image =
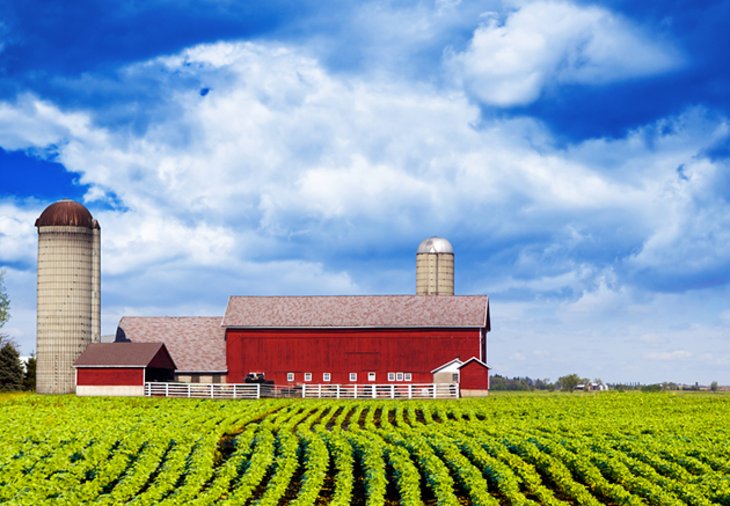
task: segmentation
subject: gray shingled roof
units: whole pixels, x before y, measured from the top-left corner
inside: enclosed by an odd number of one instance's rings
[[[386,295],[380,296],[230,296],[222,325],[227,328],[430,328],[447,327],[470,328],[489,328],[488,296]]]
[[[227,372],[225,340],[224,330],[221,324],[222,317],[131,317],[125,316],[120,320],[117,338],[125,337],[134,343],[141,343],[160,342],[164,343],[177,366],[177,372],[199,372],[216,373]]]
[[[159,353],[164,354],[157,359],[165,364],[170,363],[174,368],[174,364],[170,362],[163,343],[90,343],[75,362],[74,366],[85,367],[148,367]]]

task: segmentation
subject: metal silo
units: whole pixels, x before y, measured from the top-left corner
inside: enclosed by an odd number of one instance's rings
[[[416,258],[416,295],[454,295],[454,256],[452,244],[446,239],[438,237],[431,237],[421,242],[418,248]]]
[[[100,226],[84,206],[72,200],[61,200],[47,207],[36,221],[38,233],[37,316],[37,392],[42,393],[69,393],[75,390],[75,373],[73,363],[90,342],[99,340],[100,332]]]

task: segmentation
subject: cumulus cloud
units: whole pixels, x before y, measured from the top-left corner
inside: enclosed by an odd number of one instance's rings
[[[402,256],[433,231],[461,239],[456,250],[472,248],[474,257],[459,256],[461,292],[488,292],[502,302],[495,309],[495,357],[523,356],[526,367],[538,367],[541,359],[533,350],[560,350],[554,378],[576,363],[593,347],[617,362],[609,343],[595,341],[599,335],[642,337],[654,306],[646,269],[664,273],[682,261],[692,265],[693,276],[705,276],[724,265],[728,208],[717,188],[724,162],[710,160],[702,153],[727,135],[726,121],[698,108],[612,139],[596,139],[558,148],[549,131],[530,118],[485,118],[462,91],[396,79],[333,74],[309,53],[280,44],[222,43],[196,46],[180,53],[139,63],[119,74],[134,82],[141,75],[169,86],[163,106],[142,132],[102,124],[92,111],[67,111],[30,95],[0,105],[0,146],[8,150],[54,146],[54,157],[90,188],[85,199],[102,225],[106,333],[122,313],[206,314],[223,307],[229,294],[410,292],[413,273],[412,259],[388,266],[394,274],[372,273],[362,256]],[[3,261],[34,262],[36,234],[31,224],[43,208],[38,202],[4,201],[0,221]],[[594,327],[585,323],[631,313],[635,328]],[[659,305],[666,316],[676,301]],[[690,245],[702,246],[699,257]],[[20,118],[22,129],[10,126]]]
[[[86,131],[87,125],[87,117],[82,114],[76,114],[59,110],[56,106],[31,95],[26,94],[18,97],[14,103],[0,103],[0,146],[7,150],[17,150],[32,147],[44,147],[57,142],[68,136],[72,132],[80,133]]]
[[[467,48],[451,55],[451,63],[472,95],[483,103],[503,107],[527,104],[536,100],[545,87],[563,84],[598,84],[664,72],[680,64],[679,58],[673,49],[650,37],[628,21],[605,9],[595,6],[582,6],[560,1],[526,2],[501,20],[497,14],[490,16],[484,25],[476,29]]]

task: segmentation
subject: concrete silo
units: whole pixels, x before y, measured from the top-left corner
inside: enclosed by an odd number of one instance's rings
[[[75,387],[75,373],[73,363],[88,344],[100,341],[100,226],[84,206],[72,200],[61,200],[47,207],[36,221],[38,233],[37,314],[37,392],[42,393],[72,393]]]
[[[416,295],[454,295],[454,256],[452,244],[446,239],[438,237],[431,237],[421,242],[418,248],[416,258]]]

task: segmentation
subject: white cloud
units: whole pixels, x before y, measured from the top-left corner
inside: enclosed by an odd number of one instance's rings
[[[680,339],[686,331],[676,307],[687,301],[653,296],[628,276],[634,269],[694,263],[695,272],[717,264],[727,248],[727,205],[715,189],[722,167],[701,154],[725,134],[726,122],[697,109],[611,140],[597,139],[557,149],[549,132],[535,120],[480,118],[479,110],[460,91],[394,79],[332,74],[311,56],[294,48],[266,44],[222,43],[198,46],[180,54],[137,64],[127,79],[146,73],[169,84],[168,76],[187,76],[212,88],[204,97],[184,79],[166,95],[168,115],[155,116],[144,133],[95,125],[92,111],[69,112],[30,96],[0,106],[0,145],[9,150],[58,144],[58,160],[91,187],[85,198],[102,225],[105,333],[126,313],[220,313],[230,294],[361,293],[386,277],[360,262],[374,252],[386,257],[413,250],[422,238],[435,232],[494,249],[457,265],[471,291],[497,292],[490,364],[510,373],[553,378],[574,371],[610,380],[610,366],[638,372],[647,353],[663,353],[644,338],[649,334],[667,336],[661,345],[670,350],[685,349]],[[36,255],[33,222],[44,207],[37,202],[5,201],[0,205],[0,260],[32,264]],[[410,292],[414,266],[410,259],[390,266],[389,279],[410,280],[395,291]],[[641,344],[634,356],[622,358],[615,340]],[[504,357],[523,356],[524,372],[510,370]],[[722,345],[715,326],[696,330]],[[10,135],[12,120],[24,117],[22,133]],[[537,344],[553,353],[549,361],[532,353]],[[579,366],[599,360],[603,371],[582,371]],[[703,246],[700,260],[683,236]],[[500,294],[520,293],[520,303],[500,299]],[[21,311],[32,314],[32,297],[13,296],[30,302]],[[710,310],[694,303],[698,318]],[[707,350],[686,347],[696,358]],[[33,284],[13,288],[33,292]],[[676,171],[683,164],[684,180]]]
[[[654,352],[649,352],[645,357],[651,360],[666,361],[686,360],[694,356],[690,351],[686,350],[672,350],[674,351]]]
[[[527,104],[537,99],[546,86],[566,83],[597,84],[664,72],[677,66],[679,61],[673,50],[652,39],[626,20],[602,8],[594,6],[582,6],[560,1],[525,2],[502,21],[490,16],[486,24],[476,29],[468,48],[463,52],[452,55],[451,62],[469,91],[482,102],[498,106],[509,106]]]
[[[18,97],[14,103],[8,103],[0,102],[0,146],[7,150],[18,150],[30,147],[44,147],[62,140],[72,132],[78,133],[87,131],[87,117],[82,114],[78,114],[61,111],[54,105],[27,94]]]

